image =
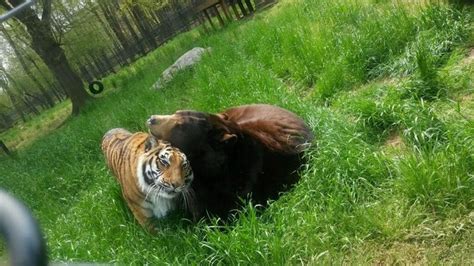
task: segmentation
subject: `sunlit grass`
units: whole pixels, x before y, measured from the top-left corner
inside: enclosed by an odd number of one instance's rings
[[[26,122],[19,121],[16,125],[7,131],[0,133],[0,140],[3,140],[6,146],[13,151],[24,147],[53,131],[63,124],[70,115],[71,103],[67,101],[58,104],[54,107],[45,111]]]

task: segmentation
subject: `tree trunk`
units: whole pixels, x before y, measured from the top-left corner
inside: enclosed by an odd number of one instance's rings
[[[43,80],[47,83],[48,86],[59,101],[61,101],[65,100],[66,96],[67,96],[64,88],[63,87],[59,88],[46,76],[44,72],[38,65],[33,58],[29,54],[25,52],[24,54],[27,60],[31,62],[41,76]]]
[[[23,95],[23,97],[21,98],[25,105],[30,111],[30,113],[34,113],[35,115],[39,115],[40,113],[36,107],[35,107],[36,105],[34,101],[32,100],[33,98],[26,96],[28,95]]]
[[[46,99],[43,98],[39,95],[35,95],[30,93],[26,93],[25,91],[24,95],[27,97],[30,97],[32,99],[33,103],[35,102],[40,104],[43,109],[47,109],[50,108],[48,103],[47,103]]]
[[[11,154],[11,153],[7,147],[4,143],[4,142],[0,140],[0,147],[9,157]]]
[[[54,85],[52,83],[48,82],[49,87],[50,87],[53,94],[56,98],[59,101],[57,102],[62,102],[63,100],[63,98],[61,94],[59,89]]]
[[[99,1],[99,5],[105,18],[117,39],[120,43],[124,50],[127,51],[130,49],[130,45],[128,41],[127,37],[119,21],[118,22],[118,17],[119,17],[117,13],[119,9],[116,7],[111,6],[111,5],[114,0],[111,0],[107,1]]]
[[[143,11],[137,4],[133,4],[129,10],[131,15],[134,19],[136,25],[142,36],[146,41],[150,50],[152,50],[156,48],[157,47],[157,43],[152,33],[151,25],[150,24],[147,19],[146,15]]]
[[[38,52],[42,51],[44,52],[42,57],[48,67],[52,71],[54,76],[58,79],[59,83],[65,88],[68,95],[71,99],[73,107],[72,113],[75,115],[79,114],[80,109],[85,103],[86,99],[89,97],[84,88],[83,83],[79,76],[72,69],[62,49],[57,43],[52,43],[42,42],[34,43],[33,41],[33,48]]]
[[[14,94],[11,90],[10,92],[10,88],[8,84],[5,80],[0,77],[0,84],[6,93],[6,94],[10,100],[14,108],[18,114],[21,118],[23,122],[26,122],[26,118],[22,108],[18,106],[15,95]]]
[[[1,115],[3,122],[4,129],[5,128],[9,128],[13,123],[13,122],[9,115],[2,113]]]
[[[121,47],[121,40],[119,40],[117,35],[115,33],[115,36],[111,30],[111,26],[106,23],[103,18],[94,7],[94,8],[91,9],[91,11],[95,16],[102,26],[104,30],[104,31],[111,40],[115,40],[112,42],[115,49],[116,50],[120,51],[124,49],[126,47]],[[119,63],[120,65],[122,61],[127,61],[127,58],[124,58],[120,57]],[[121,56],[121,54],[118,55]]]
[[[40,76],[48,86],[53,93],[59,101],[64,101],[67,97],[66,90],[59,84],[62,88],[58,88],[54,83],[46,74],[44,70],[39,67],[35,59],[25,50],[22,51],[22,52],[26,59],[27,60],[32,64],[40,75]]]
[[[25,113],[23,109],[19,104],[23,103],[25,109],[30,109],[30,103],[26,103],[23,99],[22,94],[25,91],[17,81],[0,65],[0,71],[3,72],[3,77],[0,77],[0,84],[4,89],[18,113],[19,113],[24,122],[25,121],[26,121],[25,117]],[[13,91],[13,87],[15,88],[17,92],[16,96]],[[10,86],[11,83],[13,86]]]
[[[114,65],[112,63],[109,58],[108,54],[104,49],[101,59],[102,62],[107,69],[107,74],[111,73],[115,73]]]
[[[136,48],[140,49],[139,50],[139,52],[142,56],[146,55],[147,51],[145,46],[143,44],[143,40],[139,37],[132,24],[127,16],[127,14],[123,14],[122,19],[124,22],[127,28],[132,36],[133,41],[136,43]],[[129,51],[128,53],[129,57],[130,55],[134,58],[136,54],[136,50],[132,51]]]

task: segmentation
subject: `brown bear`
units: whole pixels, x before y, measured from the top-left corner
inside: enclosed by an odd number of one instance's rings
[[[297,171],[303,162],[303,151],[313,142],[313,134],[304,121],[293,113],[280,107],[263,104],[255,104],[235,107],[216,114],[185,110],[176,112],[172,115],[154,115],[147,121],[151,134],[158,138],[169,142],[187,155],[194,173],[195,178],[192,186],[196,194],[196,200],[201,212],[226,218],[230,211],[238,207],[241,198],[245,198],[250,195],[254,203],[264,204],[270,199],[276,199],[279,193],[299,179]]]

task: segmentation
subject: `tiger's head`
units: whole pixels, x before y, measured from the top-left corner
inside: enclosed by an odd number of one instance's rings
[[[167,142],[155,140],[153,137],[149,137],[145,146],[145,153],[140,158],[137,167],[138,179],[140,187],[147,197],[151,196],[171,199],[181,194],[185,196],[189,191],[194,175],[186,155],[177,148],[173,147]]]

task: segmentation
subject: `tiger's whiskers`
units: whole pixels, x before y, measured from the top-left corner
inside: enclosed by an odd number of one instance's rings
[[[146,193],[145,200],[146,201],[150,193],[156,188],[157,184],[154,184],[154,185],[148,188]]]
[[[188,188],[188,189],[183,190],[182,194],[183,196],[184,202],[183,200],[184,208],[185,210],[191,212],[192,216],[193,216],[193,220],[196,220],[197,218],[197,212],[195,202],[195,193],[193,189],[192,188]]]

